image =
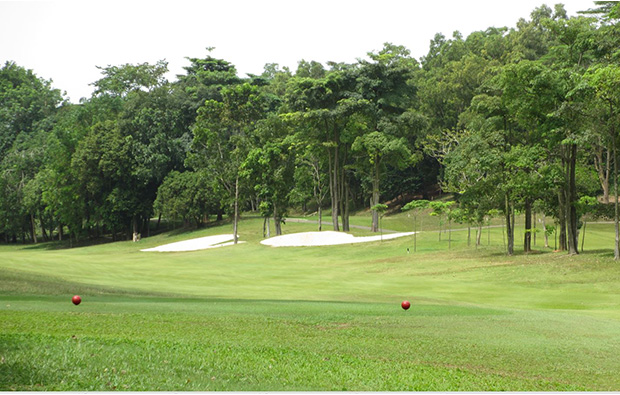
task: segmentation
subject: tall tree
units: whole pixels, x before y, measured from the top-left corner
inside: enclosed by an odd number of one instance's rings
[[[41,202],[39,197],[35,196],[39,191],[34,186],[34,180],[44,162],[47,136],[53,126],[55,115],[62,100],[60,91],[51,87],[51,82],[38,77],[32,70],[28,70],[12,62],[7,62],[0,70],[0,180],[0,229],[0,235],[4,234],[6,238],[22,235],[28,229],[32,239],[36,240],[35,224],[37,217],[41,216]],[[28,202],[24,201],[25,188],[29,183]]]
[[[8,151],[19,134],[29,134],[33,133],[41,128],[40,123],[54,114],[62,99],[60,91],[51,87],[52,81],[39,78],[32,70],[28,70],[8,60],[0,70],[0,160]]]
[[[620,236],[618,192],[618,165],[617,161],[618,131],[618,125],[620,122],[620,99],[617,94],[620,90],[620,67],[614,64],[607,65],[596,65],[590,68],[584,79],[594,91],[598,99],[602,102],[605,113],[604,121],[596,124],[601,125],[606,129],[608,138],[612,146],[614,175],[614,187],[615,235],[614,260],[620,260]]]
[[[197,169],[206,168],[217,178],[227,191],[233,206],[233,224],[234,244],[239,240],[237,234],[239,215],[240,185],[242,165],[253,146],[254,139],[253,134],[257,121],[265,116],[265,101],[258,88],[248,83],[221,89],[222,101],[208,100],[198,111],[198,117],[193,129],[194,136],[193,145],[194,151],[188,159],[190,164]]]
[[[282,111],[289,113],[291,117],[295,117],[300,126],[299,140],[323,149],[327,166],[331,207],[332,222],[334,230],[340,231],[339,216],[342,220],[343,230],[348,231],[348,226],[350,183],[348,166],[350,159],[350,148],[353,141],[347,128],[350,121],[350,114],[357,109],[357,100],[349,98],[349,94],[354,88],[355,81],[354,68],[349,65],[339,65],[331,70],[324,78],[318,79],[295,77],[289,82]]]
[[[362,163],[363,168],[369,168],[370,179],[372,180],[370,207],[374,207],[380,204],[380,183],[382,167],[388,162],[394,166],[402,168],[413,163],[416,158],[412,155],[408,142],[404,137],[416,134],[418,124],[409,121],[418,119],[405,113],[412,107],[417,88],[410,82],[419,66],[416,60],[410,57],[410,51],[404,47],[386,43],[381,51],[367,53],[371,61],[361,60],[356,72],[356,92],[361,96],[357,101],[359,108],[357,121],[361,125],[357,127],[359,135],[355,138],[352,148],[354,152],[362,153],[366,159]],[[378,232],[379,212],[372,210],[372,231]]]
[[[273,115],[259,123],[257,130],[258,144],[248,154],[246,159],[242,165],[244,175],[257,193],[259,199],[267,203],[270,212],[265,213],[273,216],[277,236],[282,234],[282,225],[288,213],[290,194],[294,187],[295,157],[295,138],[290,133],[288,126],[280,117]]]

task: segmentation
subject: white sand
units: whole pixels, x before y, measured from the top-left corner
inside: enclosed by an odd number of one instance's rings
[[[391,239],[406,236],[413,235],[415,232],[395,233],[386,234],[379,236],[356,237],[347,233],[331,231],[324,231],[322,232],[309,232],[283,235],[274,237],[261,241],[261,244],[276,247],[324,246],[360,243]],[[142,250],[148,252],[154,251],[159,252],[169,252],[194,251],[227,246],[234,245],[232,233],[223,235],[209,236],[182,241]],[[242,240],[237,243],[244,243]]]
[[[186,251],[193,251],[226,246],[233,245],[232,241],[234,238],[233,234],[225,234],[223,235],[209,236],[182,241],[168,244],[152,248],[140,250],[143,251],[171,252]],[[240,241],[237,243],[244,243]]]
[[[394,233],[376,236],[360,237],[356,237],[347,233],[331,231],[324,231],[320,232],[309,232],[283,235],[271,238],[261,241],[261,244],[276,247],[289,247],[312,246],[322,246],[346,244],[361,243],[374,241],[378,241],[382,239],[386,240],[406,236],[413,235],[415,232],[398,233]]]

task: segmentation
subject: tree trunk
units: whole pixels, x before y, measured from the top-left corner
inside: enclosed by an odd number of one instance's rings
[[[33,214],[30,215],[31,225],[31,231],[32,239],[35,244],[38,243],[37,237],[36,234],[36,228],[34,216]]]
[[[543,214],[542,219],[542,226],[544,234],[544,246],[545,248],[549,248],[549,244],[548,235],[546,227],[546,218],[545,214]]]
[[[582,235],[581,251],[583,254],[584,248],[585,239],[586,231],[586,227],[587,223],[584,218],[583,224]]]
[[[449,249],[451,249],[451,220],[449,217],[448,222],[448,239]]]
[[[528,197],[525,200],[525,223],[524,246],[524,252],[531,252],[532,225],[532,208],[531,201]]]
[[[344,177],[341,177],[340,181],[339,182],[339,188],[338,192],[339,196],[338,200],[339,204],[339,213],[341,217],[342,231],[348,231],[348,226],[347,222],[348,218],[346,216],[345,210],[345,206],[346,196],[344,196]]]
[[[319,232],[322,231],[322,209],[319,203],[318,210],[318,230]]]
[[[478,229],[476,241],[476,246],[480,246],[481,244],[482,227],[481,223],[478,227]]]
[[[277,206],[274,202],[273,207],[274,223],[276,234],[276,236],[282,235],[281,222],[281,217],[277,210]]]
[[[42,236],[44,241],[49,241],[50,237],[49,238],[43,222],[41,219],[41,226]],[[53,233],[52,235],[49,236],[53,236]]]
[[[563,190],[558,192],[558,201],[559,205],[558,210],[558,216],[559,244],[557,247],[558,250],[563,251],[567,250],[566,225],[566,201],[565,194]]]
[[[41,210],[39,214],[40,216],[40,224],[43,240],[47,242],[49,239],[44,225],[44,221],[43,220],[44,216],[42,211]],[[53,237],[53,229],[50,229],[50,237]]]
[[[344,202],[344,206],[342,218],[343,227],[343,231],[347,232],[350,231],[350,207],[349,203],[350,201],[349,196],[350,192],[349,183],[345,180],[343,174],[344,195],[342,198]]]
[[[491,219],[489,218],[487,222],[487,246],[490,246],[490,228],[491,230],[490,221]]]
[[[417,209],[415,209],[414,212],[414,229],[413,227],[414,235],[413,233],[414,239],[414,252],[417,252],[417,214]]]
[[[347,160],[347,153],[346,148],[343,153],[341,158],[339,157],[341,161],[338,166],[339,170],[339,176],[338,174],[339,182],[338,189],[339,213],[341,217],[342,226],[342,230],[346,232],[350,231],[349,220],[349,196],[348,198],[349,191],[348,182],[347,182],[345,165]]]
[[[237,175],[235,182],[235,192],[234,207],[233,230],[233,243],[236,245],[238,242],[238,223],[239,215],[238,211],[239,189],[239,176]]]
[[[532,217],[533,237],[533,245],[536,246],[537,240],[537,224],[536,213],[534,210],[532,213]]]
[[[578,248],[578,231],[577,233],[578,219],[576,205],[577,200],[576,177],[577,145],[575,144],[571,144],[568,153],[569,155],[567,163],[568,167],[567,180],[567,200],[566,204],[567,214],[567,222],[568,244],[569,254],[573,255],[579,253]]]
[[[132,221],[132,238],[133,242],[135,242],[139,241],[139,236],[138,229],[137,220],[136,216],[133,216]]]
[[[514,218],[513,211],[513,207],[509,200],[509,196],[506,192],[505,199],[505,209],[506,231],[507,251],[507,255],[512,256],[514,253],[514,224],[513,222]]]
[[[617,152],[617,143],[614,135],[613,153],[614,171],[614,219],[615,235],[614,258],[616,261],[620,260],[620,228],[619,213],[618,190],[618,175]]]
[[[375,165],[373,170],[372,187],[371,207],[379,204],[379,168],[378,157],[374,157]],[[378,225],[379,215],[376,210],[372,210],[372,222],[371,231],[376,233],[378,230]]]
[[[605,147],[602,146],[601,140],[599,137],[598,147],[595,152],[594,159],[594,166],[597,172],[598,177],[600,183],[603,190],[603,203],[608,204],[609,202],[609,179],[611,171],[611,150],[609,146]]]
[[[328,149],[328,153],[329,177],[329,182],[331,202],[331,209],[332,223],[334,231],[339,231],[338,218],[338,189],[337,164],[338,158],[337,151],[338,151],[336,146],[334,149],[333,159],[331,153]]]
[[[281,220],[281,218],[274,218],[274,224],[276,232],[276,236],[282,235]]]

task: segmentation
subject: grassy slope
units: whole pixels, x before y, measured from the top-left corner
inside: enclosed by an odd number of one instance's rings
[[[613,236],[610,225],[588,225],[586,253],[575,258],[551,252],[506,258],[501,252],[501,229],[492,229],[491,244],[477,251],[466,247],[465,232],[453,232],[452,250],[448,251],[447,234],[425,233],[418,235],[418,253],[406,253],[412,246],[412,238],[345,246],[276,249],[259,245],[261,220],[243,220],[240,232],[247,244],[211,250],[179,253],[142,253],[139,249],[188,238],[230,232],[228,226],[183,234],[166,234],[147,239],[138,244],[127,242],[57,251],[46,246],[0,246],[0,389],[95,390],[123,389],[138,390],[472,390],[618,390],[620,365],[620,266],[611,260]],[[288,223],[285,232],[314,230],[314,225]],[[83,305],[70,305],[70,295],[82,294]],[[403,298],[414,302],[407,313],[398,307]],[[407,220],[402,214],[391,221],[405,227]]]

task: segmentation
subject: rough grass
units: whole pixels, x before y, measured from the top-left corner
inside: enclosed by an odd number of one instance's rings
[[[260,245],[262,222],[257,218],[241,222],[241,238],[249,243],[212,250],[177,253],[145,253],[138,250],[174,241],[231,231],[228,227],[162,234],[137,243],[125,242],[70,249],[56,249],[51,246],[0,246],[0,390],[136,390],[341,390],[374,391],[418,390],[433,391],[620,391],[620,265],[612,261],[613,226],[589,224],[584,254],[573,258],[538,246],[537,253],[507,257],[502,253],[502,229],[492,228],[490,246],[467,247],[466,231],[453,232],[450,250],[447,235],[429,232],[418,235],[417,252],[413,253],[411,238],[343,246],[295,248],[273,248]],[[314,230],[314,225],[288,222],[285,232]],[[81,294],[84,303],[75,307],[70,302],[72,294]],[[399,308],[403,298],[413,302],[408,312]]]

